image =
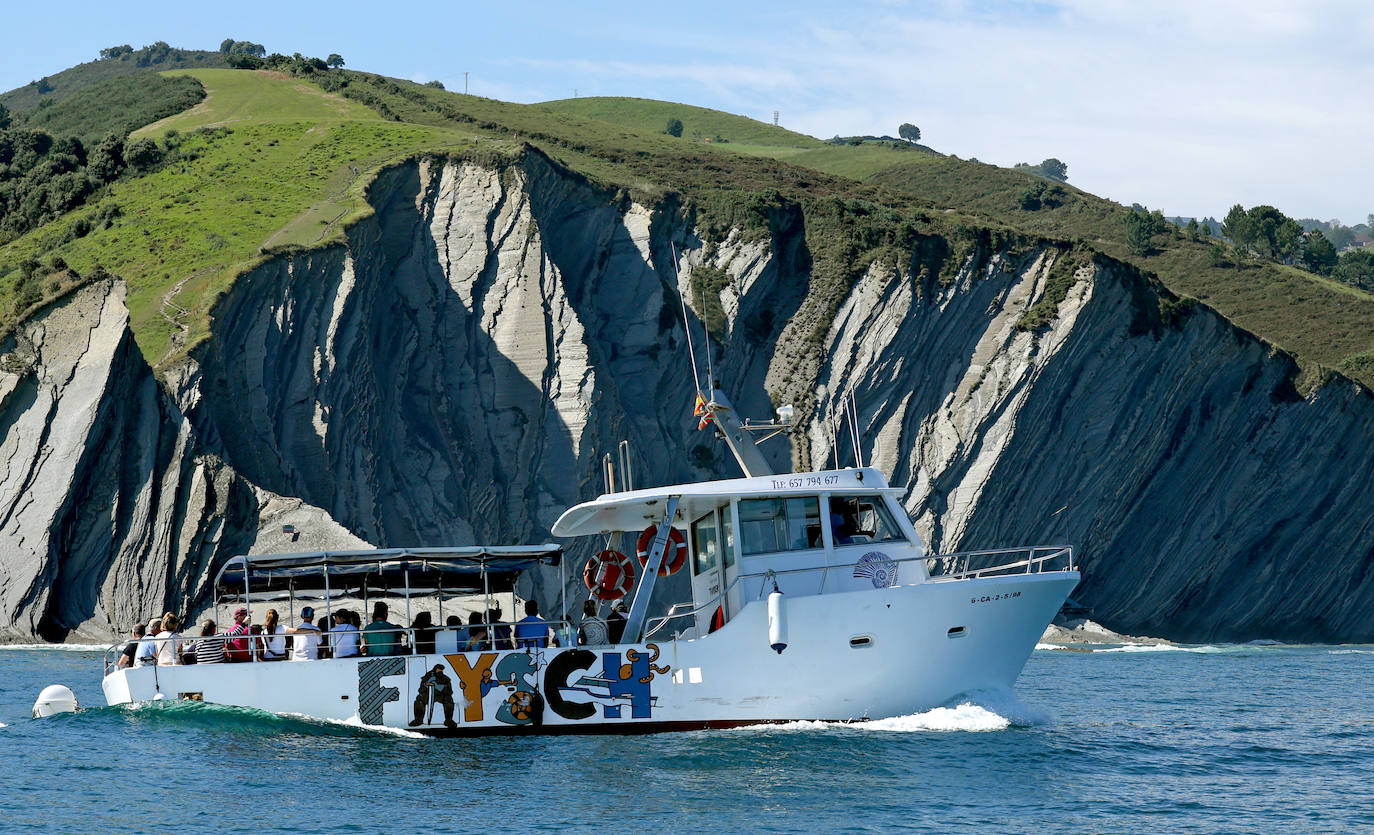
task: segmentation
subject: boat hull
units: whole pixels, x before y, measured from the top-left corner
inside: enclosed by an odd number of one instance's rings
[[[152,667],[115,670],[102,683],[109,705],[165,699],[186,699],[410,730],[438,736],[537,733],[639,733],[727,727],[799,720],[858,721],[910,714],[940,706],[968,694],[1011,687],[1048,623],[1079,580],[1075,571],[948,580],[827,595],[785,596],[789,644],[780,654],[771,649],[765,601],[750,603],[717,632],[694,640],[650,640],[634,645],[459,653],[318,661]]]

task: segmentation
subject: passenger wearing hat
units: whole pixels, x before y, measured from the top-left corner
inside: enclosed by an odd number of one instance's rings
[[[239,606],[233,612],[234,626],[227,630],[227,635],[231,637],[227,643],[225,654],[226,660],[232,662],[250,661],[248,610],[245,606]]]
[[[286,634],[293,636],[291,655],[291,661],[317,660],[319,648],[321,641],[321,630],[312,623],[314,615],[313,608],[308,606],[302,609],[301,616],[302,624],[285,630]]]

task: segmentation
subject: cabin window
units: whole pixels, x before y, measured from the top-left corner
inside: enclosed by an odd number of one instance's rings
[[[734,539],[730,509],[727,505],[720,511],[723,533],[723,544],[722,553],[723,565],[727,568],[732,567],[735,563]]]
[[[901,540],[905,540],[906,536],[898,526],[882,498],[878,496],[844,496],[831,495],[830,500],[830,520],[832,536],[836,545],[857,544]]]
[[[818,547],[820,530],[819,501],[815,496],[802,498],[740,500],[738,507],[742,553],[747,555]]]
[[[718,561],[718,551],[714,512],[711,512],[692,523],[692,536],[695,550],[694,557],[694,573],[700,575],[714,569]]]

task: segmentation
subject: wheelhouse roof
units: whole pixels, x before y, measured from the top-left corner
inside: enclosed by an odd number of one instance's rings
[[[678,511],[681,518],[693,519],[733,499],[742,498],[784,498],[816,495],[820,493],[899,495],[905,492],[900,488],[890,488],[881,472],[872,468],[849,468],[839,470],[805,473],[795,473],[673,485],[633,491],[605,494],[592,501],[579,504],[565,511],[552,528],[553,535],[569,537],[621,531],[635,531],[661,521],[667,499],[674,495],[679,497]]]
[[[406,548],[329,551],[237,556],[230,559],[221,569],[216,579],[216,591],[221,594],[240,595],[247,589],[252,593],[289,590],[316,591],[326,588],[326,576],[331,589],[342,591],[350,588],[391,589],[410,583],[458,591],[481,591],[486,584],[501,586],[509,583],[517,574],[539,564],[558,565],[563,553],[562,547],[552,543],[533,546],[480,546],[437,548]]]

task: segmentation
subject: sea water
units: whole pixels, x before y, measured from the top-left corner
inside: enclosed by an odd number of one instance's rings
[[[805,722],[725,731],[636,736],[439,739],[204,704],[168,703],[116,708],[102,707],[99,654],[63,649],[0,649],[0,831],[239,832],[710,831],[1153,832],[1350,832],[1374,827],[1374,647],[1244,646],[1039,648],[1012,692],[973,694],[931,711],[858,725]],[[73,687],[85,710],[40,721],[27,718],[38,692],[51,682]]]

